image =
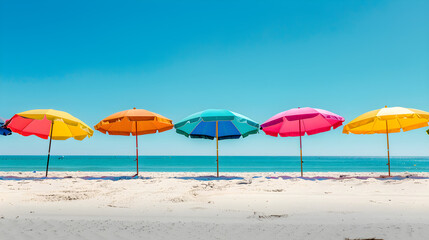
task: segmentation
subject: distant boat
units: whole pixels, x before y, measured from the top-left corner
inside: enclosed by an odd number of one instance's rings
[[[61,156],[57,158],[60,160],[64,159],[64,156]]]

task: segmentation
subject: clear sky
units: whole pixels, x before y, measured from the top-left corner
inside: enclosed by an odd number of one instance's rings
[[[159,113],[177,122],[195,112],[210,108],[224,108],[243,114],[260,123],[279,112],[300,106],[321,108],[341,115],[349,122],[360,114],[386,106],[401,106],[429,111],[429,0],[348,1],[84,1],[18,1],[0,0],[0,117],[9,118],[18,112],[40,108],[51,108],[68,112],[92,126],[110,114],[135,107]],[[344,135],[340,129],[303,138],[303,155],[386,155],[386,136],[382,134],[374,135]],[[173,130],[159,134],[140,136],[141,155],[215,155],[215,142],[201,139],[188,139]],[[244,139],[220,141],[220,155],[299,155],[299,138],[276,138],[267,136],[262,132]],[[75,140],[53,141],[52,154],[64,155],[73,154],[133,155],[135,150],[134,137],[111,136],[95,132],[93,137],[80,142]],[[426,128],[390,135],[391,155],[429,155],[429,137],[425,132]],[[49,142],[34,136],[26,137],[15,134],[9,137],[0,137],[0,154],[46,154]]]

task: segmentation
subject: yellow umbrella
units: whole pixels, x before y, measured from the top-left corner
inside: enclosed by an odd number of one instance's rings
[[[93,135],[93,131],[90,127],[80,120],[65,112],[51,109],[36,109],[15,114],[5,125],[14,132],[18,133],[24,136],[34,135],[44,139],[50,138],[46,171],[46,177],[48,174],[49,161],[50,155],[51,143],[52,139],[57,140],[65,140],[69,138],[73,138],[77,140],[83,140],[86,136],[90,137]]]
[[[421,110],[398,107],[387,108],[387,107],[377,110],[371,111],[361,115],[343,127],[343,133],[366,134],[385,133],[387,137],[388,170],[390,175],[390,163],[389,142],[389,138],[388,134],[403,131],[407,131],[428,126],[429,118],[429,113]]]

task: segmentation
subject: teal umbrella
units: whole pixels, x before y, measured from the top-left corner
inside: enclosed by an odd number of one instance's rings
[[[218,140],[231,139],[237,139],[241,137],[246,137],[252,134],[255,134],[259,132],[259,124],[252,120],[240,114],[228,110],[220,109],[209,109],[204,111],[193,114],[187,117],[174,125],[176,132],[187,137],[209,139],[211,140],[216,139],[217,163],[217,177],[219,177],[219,165],[218,144]]]

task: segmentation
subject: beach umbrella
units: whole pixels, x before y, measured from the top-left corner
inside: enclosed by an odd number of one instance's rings
[[[4,125],[6,121],[5,119],[0,117],[0,135],[7,136],[7,135],[11,135],[11,133],[10,129],[9,129],[5,127],[4,126]]]
[[[153,134],[153,133],[162,132],[169,130],[173,128],[172,120],[169,119],[163,116],[143,109],[138,109],[134,108],[132,109],[118,112],[107,117],[94,126],[95,129],[105,134],[114,135],[130,136],[131,135],[136,137],[136,164],[137,172],[133,177],[139,175],[138,154],[138,135]]]
[[[371,111],[361,115],[344,126],[343,133],[347,134],[351,133],[358,134],[386,134],[387,141],[388,169],[388,173],[390,177],[390,161],[389,138],[389,133],[396,133],[402,131],[407,131],[428,126],[429,118],[429,113],[421,110],[404,108],[402,107],[389,107],[385,106],[385,108]]]
[[[90,137],[93,135],[93,131],[90,127],[80,120],[65,112],[51,109],[36,109],[15,114],[11,119],[6,122],[5,126],[9,128],[14,132],[18,133],[24,136],[34,135],[44,139],[49,139],[49,145],[46,172],[46,176],[47,178],[49,164],[51,145],[52,140],[65,140],[71,138],[81,141],[86,137]]]
[[[277,136],[284,137],[300,137],[300,150],[301,172],[301,178],[303,175],[302,145],[302,141],[301,137],[305,135],[311,135],[335,129],[343,124],[344,118],[331,112],[324,110],[307,107],[302,108],[295,108],[276,114],[261,125],[261,128],[267,135],[277,137]]]
[[[259,130],[259,124],[252,120],[242,115],[228,110],[220,109],[209,109],[204,111],[192,114],[174,125],[176,132],[187,137],[196,138],[209,139],[211,140],[216,139],[217,169],[217,177],[219,177],[219,160],[218,141],[226,139],[237,139],[241,137],[246,137],[251,134],[256,134]]]

